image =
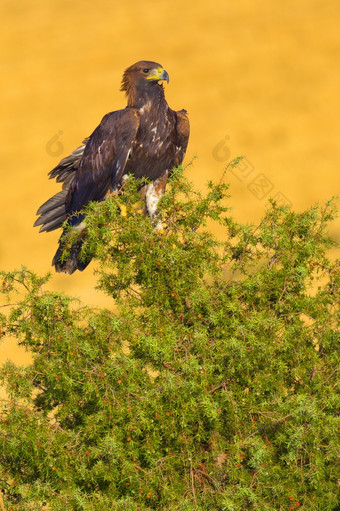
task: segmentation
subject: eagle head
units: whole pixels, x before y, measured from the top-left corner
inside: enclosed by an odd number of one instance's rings
[[[126,69],[123,75],[120,91],[125,91],[128,95],[131,89],[135,89],[139,90],[147,88],[154,85],[163,80],[169,82],[169,76],[166,70],[158,63],[151,61],[139,61]]]

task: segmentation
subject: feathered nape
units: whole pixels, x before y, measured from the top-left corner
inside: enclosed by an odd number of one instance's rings
[[[127,106],[132,107],[139,108],[151,100],[152,102],[156,104],[163,101],[165,97],[163,84],[155,81],[151,82],[146,81],[143,80],[135,82],[133,74],[134,69],[128,68],[123,75],[120,90],[124,92],[127,98]]]
[[[122,78],[120,90],[124,92],[125,90],[126,94],[127,95],[128,95],[128,91],[130,83],[130,81],[128,77],[128,71],[130,70],[126,69],[124,73]]]
[[[133,83],[129,76],[129,69],[127,69],[124,73],[122,79],[121,86],[120,90],[124,92],[127,98],[127,103],[129,107],[130,107],[134,106],[137,98],[137,91],[136,87]]]

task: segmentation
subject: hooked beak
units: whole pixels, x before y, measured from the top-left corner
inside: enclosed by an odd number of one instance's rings
[[[169,82],[169,76],[166,70],[161,67],[153,69],[150,71],[150,75],[148,76],[147,77],[148,80],[154,80],[158,81],[161,80],[165,80],[168,84]]]

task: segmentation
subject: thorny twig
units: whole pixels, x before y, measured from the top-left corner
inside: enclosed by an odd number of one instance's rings
[[[190,455],[188,451],[188,455],[190,463],[190,476],[192,493],[195,507],[197,510],[197,503],[195,490],[194,483],[194,476],[192,466],[192,460]]]
[[[265,430],[271,427],[275,426],[281,422],[285,421],[288,418],[292,416],[292,414],[289,414],[284,417],[275,421],[275,422],[268,424],[266,424],[257,429],[257,430],[244,439],[241,443],[245,443],[247,440],[260,432]]]

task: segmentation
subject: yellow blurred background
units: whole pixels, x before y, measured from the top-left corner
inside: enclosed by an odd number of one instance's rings
[[[162,64],[171,77],[165,91],[168,102],[173,109],[187,108],[190,117],[191,135],[186,161],[198,156],[186,174],[201,188],[209,179],[220,180],[228,160],[240,155],[246,156],[239,171],[225,177],[231,183],[232,205],[237,219],[251,223],[260,219],[270,196],[290,202],[295,209],[304,209],[316,201],[322,202],[339,192],[340,147],[339,140],[340,82],[340,3],[333,0],[287,0],[283,2],[271,0],[214,0],[130,1],[125,3],[106,0],[20,0],[2,0],[0,5],[1,33],[0,55],[2,68],[0,81],[1,131],[1,168],[0,270],[10,270],[24,265],[42,274],[50,270],[59,232],[39,234],[32,226],[37,208],[61,187],[47,178],[47,172],[93,131],[105,113],[125,107],[125,97],[118,89],[124,68],[141,59],[154,60]],[[54,275],[49,288],[69,293],[92,305],[112,305],[107,297],[93,289],[96,282],[92,263],[83,274]],[[0,346],[0,362],[12,354],[19,362],[27,356],[14,350],[11,343]],[[340,224],[332,226],[333,234],[339,238]]]

